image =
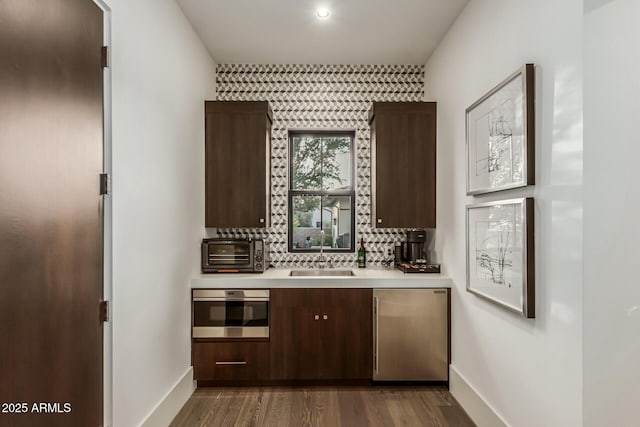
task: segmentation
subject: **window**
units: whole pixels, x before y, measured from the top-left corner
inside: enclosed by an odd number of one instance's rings
[[[320,244],[325,252],[354,252],[355,205],[354,176],[354,132],[289,132],[290,157],[289,178],[289,252],[319,252]],[[324,231],[324,241],[321,243],[322,231]]]

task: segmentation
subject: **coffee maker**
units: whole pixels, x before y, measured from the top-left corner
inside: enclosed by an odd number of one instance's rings
[[[403,253],[404,261],[413,264],[427,264],[427,258],[425,250],[426,234],[426,230],[408,230],[406,233],[406,242],[404,242]]]
[[[406,241],[401,243],[400,250],[396,250],[396,267],[405,273],[440,273],[440,264],[430,264],[428,259],[426,246],[427,234],[426,230],[418,229],[414,229],[406,231]]]

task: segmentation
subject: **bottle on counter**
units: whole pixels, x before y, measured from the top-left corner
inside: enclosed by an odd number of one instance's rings
[[[361,238],[360,245],[359,249],[358,247],[357,264],[358,268],[365,268],[366,266],[366,250],[364,246],[363,239],[364,238]]]
[[[401,263],[402,263],[402,246],[401,242],[397,241],[399,242],[395,242],[394,251],[394,263],[396,266]]]

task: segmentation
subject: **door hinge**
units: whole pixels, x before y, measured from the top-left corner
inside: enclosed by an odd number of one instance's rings
[[[101,51],[101,57],[102,67],[105,68],[109,68],[110,66],[110,51],[109,46],[102,46]]]
[[[109,322],[110,320],[110,305],[109,301],[101,301],[100,306],[100,318],[101,322]]]
[[[110,182],[110,178],[109,174],[103,173],[104,174],[100,174],[100,195],[106,195],[111,193]]]

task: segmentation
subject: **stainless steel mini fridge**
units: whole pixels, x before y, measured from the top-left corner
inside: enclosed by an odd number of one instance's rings
[[[449,349],[449,289],[373,289],[374,356],[373,379],[379,381],[448,381]]]

